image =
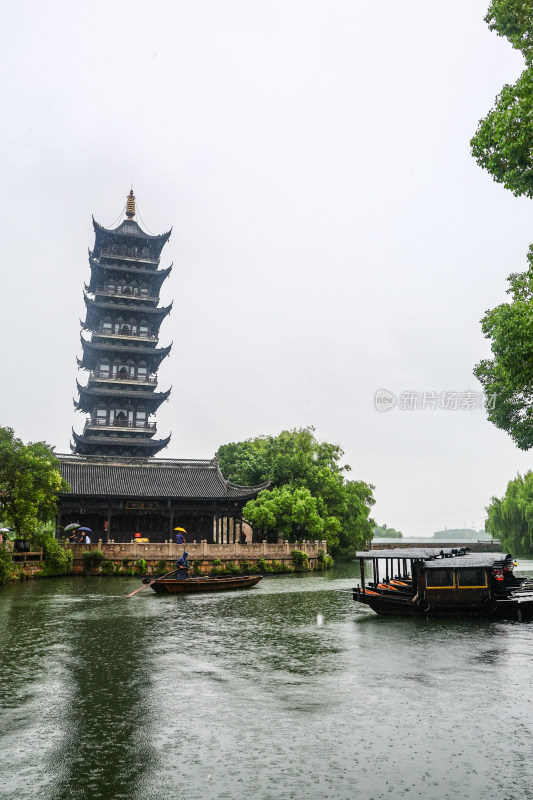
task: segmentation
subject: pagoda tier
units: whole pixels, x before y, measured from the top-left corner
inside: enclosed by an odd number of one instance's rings
[[[130,281],[136,282],[142,286],[142,282],[147,282],[153,291],[159,291],[162,284],[172,270],[172,265],[163,270],[156,269],[156,265],[144,264],[135,266],[130,263],[116,260],[110,262],[106,259],[99,260],[93,257],[89,251],[89,262],[91,269],[91,279],[87,289],[93,293],[98,287],[106,284],[111,280],[115,281],[119,286],[121,282]]]
[[[155,392],[153,386],[151,392],[144,386],[136,390],[128,386],[122,386],[112,389],[95,388],[91,385],[87,386],[81,386],[77,381],[77,386],[79,393],[79,400],[74,402],[76,407],[80,411],[90,412],[97,401],[101,400],[114,405],[118,404],[122,407],[123,405],[146,406],[149,413],[154,413],[164,401],[168,399],[171,390],[170,389],[165,392]]]
[[[126,219],[115,229],[107,229],[100,225],[93,217],[93,225],[95,233],[95,244],[92,252],[96,258],[105,257],[125,259],[133,259],[141,263],[146,262],[156,263],[160,260],[161,251],[171,235],[171,231],[158,235],[151,235],[143,231],[134,219]]]
[[[125,297],[117,298],[117,302],[92,300],[84,293],[84,299],[87,310],[86,319],[83,325],[85,329],[91,330],[102,323],[107,317],[112,317],[116,320],[131,318],[136,321],[140,320],[145,317],[149,318],[151,331],[158,330],[164,318],[171,312],[172,305],[161,308],[142,304],[138,298],[133,297],[129,300]]]
[[[107,356],[109,360],[109,371],[118,373],[123,365],[124,360],[128,359],[133,351],[137,358],[146,360],[148,373],[156,372],[162,361],[170,352],[172,345],[162,348],[145,346],[144,343],[134,345],[135,351],[129,343],[123,344],[118,344],[107,341],[100,343],[86,340],[80,336],[83,350],[82,359],[78,359],[78,366],[83,369],[98,370],[100,365],[100,361]]]
[[[84,435],[80,436],[73,431],[72,433],[75,446],[74,451],[82,455],[102,455],[103,451],[108,456],[127,456],[148,457],[154,455],[167,446],[170,440],[170,436],[161,440],[141,440],[124,436],[88,436],[84,430]]]
[[[95,244],[90,256],[91,278],[85,289],[86,320],[80,325],[91,334],[88,340],[82,337],[83,357],[77,361],[80,367],[89,370],[87,386],[77,385],[79,398],[75,403],[76,408],[89,414],[82,435],[74,434],[73,452],[88,455],[128,455],[151,456],[167,445],[170,438],[155,441],[156,424],[148,419],[171,392],[156,392],[158,367],[171,349],[157,347],[160,325],[173,306],[159,307],[159,294],[161,285],[172,269],[158,270],[162,249],[171,232],[156,237],[145,233],[135,221],[135,199],[132,190],[127,200],[126,219],[114,230],[105,229],[94,220]]]

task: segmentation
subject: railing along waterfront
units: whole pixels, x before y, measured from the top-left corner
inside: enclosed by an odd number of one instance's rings
[[[148,561],[161,559],[174,560],[181,556],[187,549],[189,562],[195,560],[211,561],[218,558],[221,562],[239,560],[256,561],[262,558],[268,560],[291,561],[291,552],[296,549],[305,552],[311,558],[317,558],[320,551],[327,554],[327,541],[280,542],[276,543],[260,542],[220,544],[205,540],[188,542],[178,545],[170,541],[142,543],[134,539],[129,542],[104,542],[101,538],[95,542],[94,538],[90,545],[81,543],[67,546],[71,547],[75,558],[81,558],[84,550],[101,550],[106,559],[130,559],[143,558]]]

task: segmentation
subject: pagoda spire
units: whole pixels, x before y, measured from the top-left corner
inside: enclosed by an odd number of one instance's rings
[[[135,202],[135,196],[133,192],[133,187],[132,187],[129,194],[127,198],[126,211],[126,217],[132,220],[136,213]]]

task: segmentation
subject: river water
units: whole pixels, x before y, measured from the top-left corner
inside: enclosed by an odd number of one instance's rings
[[[533,798],[533,624],[380,618],[342,592],[356,583],[357,565],[339,567],[324,576],[268,576],[253,590],[204,596],[161,596],[148,589],[129,599],[120,596],[140,586],[138,580],[125,578],[68,578],[29,582],[0,589],[0,798],[57,800],[167,800],[171,798],[237,800],[305,799],[460,798]],[[533,573],[533,562],[519,567]]]

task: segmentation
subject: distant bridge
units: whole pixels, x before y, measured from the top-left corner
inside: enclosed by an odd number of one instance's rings
[[[490,539],[482,540],[470,539],[466,538],[455,540],[441,540],[430,538],[385,538],[377,537],[372,540],[371,549],[378,550],[386,550],[400,548],[429,547],[436,548],[469,548],[471,552],[501,552],[501,545],[499,541]]]

